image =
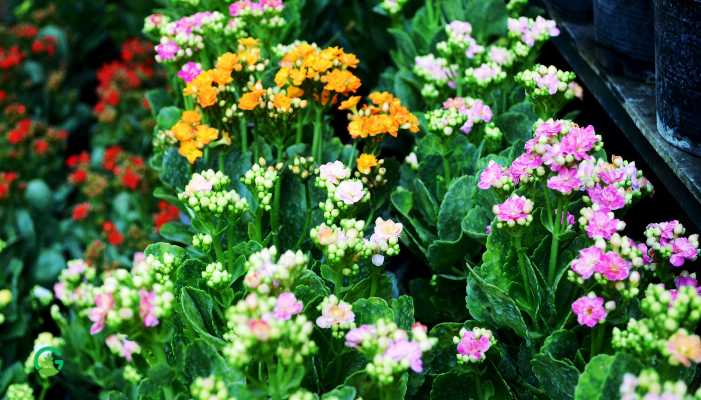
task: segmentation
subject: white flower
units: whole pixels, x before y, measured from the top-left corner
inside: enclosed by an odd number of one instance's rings
[[[362,182],[357,180],[348,180],[340,183],[335,192],[335,197],[347,205],[352,205],[358,202],[363,198],[364,194],[364,188]]]
[[[373,264],[374,265],[378,267],[382,266],[384,262],[384,255],[380,254],[376,254],[372,256],[371,260]]]
[[[320,306],[322,314],[321,316],[317,318],[316,323],[320,328],[326,329],[336,325],[343,327],[351,327],[355,319],[355,317],[350,304],[339,300],[336,296],[332,295],[323,300]]]
[[[319,171],[319,176],[324,180],[334,185],[347,178],[350,177],[351,172],[342,162],[338,161],[327,163],[320,166]]]
[[[382,218],[378,217],[375,222],[374,235],[378,240],[389,242],[398,240],[401,234],[403,229],[403,225],[401,223],[397,223],[391,220],[383,220]]]
[[[211,191],[213,186],[211,182],[209,182],[206,178],[199,174],[194,174],[192,178],[186,187],[185,192],[190,195],[199,192],[205,193]]]

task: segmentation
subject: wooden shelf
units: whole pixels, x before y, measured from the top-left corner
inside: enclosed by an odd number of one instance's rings
[[[609,74],[595,62],[596,46],[594,40],[594,29],[592,25],[580,25],[557,20],[562,34],[554,39],[554,43],[580,80],[589,90],[624,134],[626,138],[645,161],[695,225],[697,230],[701,230],[701,158],[685,152],[669,144],[658,132],[656,122],[654,82],[648,83]]]

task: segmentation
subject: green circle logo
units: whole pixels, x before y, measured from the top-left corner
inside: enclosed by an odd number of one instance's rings
[[[58,348],[50,346],[46,346],[36,350],[33,361],[35,370],[43,377],[46,378],[57,375],[63,367],[64,363],[61,352]],[[40,357],[47,353],[51,356]],[[50,360],[50,362],[46,361]]]

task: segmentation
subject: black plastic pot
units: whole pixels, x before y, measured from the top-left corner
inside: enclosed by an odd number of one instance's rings
[[[596,39],[600,47],[600,61],[606,68],[615,73],[619,72],[630,76],[642,78],[647,74],[651,75],[654,70],[654,17],[652,0],[594,0],[594,20]]]
[[[668,142],[691,153],[701,156],[701,0],[655,0],[656,86],[657,126],[660,133]]]
[[[566,21],[569,21],[577,23],[585,23],[592,20],[593,12],[593,7],[592,0],[544,0],[556,15]]]

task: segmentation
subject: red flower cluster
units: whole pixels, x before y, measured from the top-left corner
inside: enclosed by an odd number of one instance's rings
[[[68,179],[71,184],[77,185],[83,183],[87,180],[87,170],[91,161],[90,156],[87,152],[83,152],[76,155],[69,156],[66,162],[67,166],[75,170],[69,174]]]
[[[16,121],[14,125],[10,125],[5,137],[9,145],[6,152],[2,152],[4,157],[6,156],[13,160],[26,158],[27,153],[43,157],[52,152],[56,152],[63,148],[68,135],[67,131],[51,128],[42,123],[34,121],[28,118],[24,118]],[[6,106],[5,111],[5,115],[11,120],[15,120],[26,112],[25,106],[18,103]],[[0,122],[0,130],[4,127]]]
[[[105,150],[103,161],[103,168],[108,171],[112,172],[119,180],[122,186],[133,191],[137,190],[142,180],[145,169],[144,161],[140,156],[130,155],[124,151],[120,146],[111,146]]]
[[[14,172],[0,172],[0,200],[4,199],[9,197],[11,185],[18,178],[18,174]]]
[[[179,211],[177,207],[165,201],[161,200],[158,204],[159,211],[153,215],[153,221],[156,232],[160,231],[160,228],[166,223],[179,219]]]
[[[51,36],[43,36],[45,37],[35,39],[31,45],[31,49],[32,53],[37,54],[45,53],[49,56],[53,56],[55,52],[56,48],[56,39]]]
[[[118,229],[111,221],[107,221],[103,223],[102,228],[107,237],[108,242],[113,245],[117,246],[121,245],[124,241],[124,237],[122,233]]]
[[[141,85],[141,78],[151,78],[153,74],[153,59],[151,55],[151,46],[137,39],[130,39],[122,45],[121,60],[112,62],[104,65],[97,71],[97,77],[99,84],[97,90],[99,100],[94,109],[95,113],[102,122],[112,122],[116,113],[115,108],[119,105],[122,98],[122,92],[138,89]]]
[[[0,47],[0,69],[7,70],[11,69],[15,67],[21,63],[24,58],[24,55],[20,49],[19,46],[15,45],[7,49]]]
[[[72,214],[72,219],[76,221],[79,221],[85,219],[89,215],[91,208],[90,204],[86,202],[81,203],[77,204],[73,207]]]

